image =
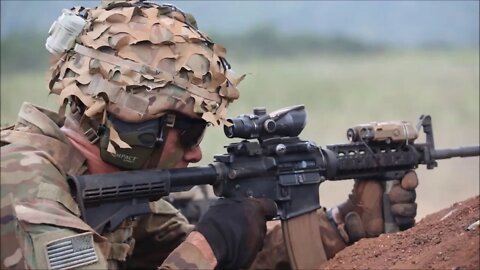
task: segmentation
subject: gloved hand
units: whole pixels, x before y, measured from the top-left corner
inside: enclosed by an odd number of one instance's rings
[[[331,213],[335,222],[339,225],[340,233],[347,243],[352,243],[364,237],[375,237],[385,232],[385,221],[383,208],[387,206],[387,214],[390,212],[392,216],[392,222],[396,223],[400,230],[405,230],[414,226],[417,206],[415,202],[416,196],[415,189],[418,184],[418,179],[415,171],[410,171],[399,181],[393,181],[391,186],[384,197],[385,186],[384,182],[372,180],[355,180],[354,187],[348,199],[337,207],[333,209]]]
[[[213,251],[217,260],[217,268],[235,269],[248,267],[252,262],[258,252],[262,249],[266,230],[266,221],[274,217],[277,212],[276,204],[272,200],[264,199],[247,198],[243,199],[220,199],[210,207],[197,224],[195,230],[201,233],[206,239]]]
[[[417,205],[415,202],[416,198],[416,194],[415,189],[418,185],[418,179],[415,171],[409,171],[403,178],[400,182],[394,180],[394,184],[388,192],[388,197],[390,204],[390,210],[393,216],[395,222],[398,226],[400,230],[405,230],[410,228],[414,226],[415,222],[415,218],[417,209]]]
[[[384,196],[384,182],[373,180],[356,180],[352,192],[347,200],[335,208],[329,209],[327,214],[323,208],[316,211],[319,222],[322,242],[328,260],[341,250],[362,238],[369,237],[375,237],[384,232],[383,204],[384,198],[388,199],[389,205],[386,210],[390,211],[396,224],[402,230],[408,229],[414,225],[417,206],[415,202],[416,195],[415,189],[418,184],[417,174],[413,171],[409,171],[401,181],[389,181],[394,184]],[[270,230],[267,234],[264,248],[258,255],[249,269],[284,269],[289,267],[289,261],[283,238],[281,227],[278,225]]]

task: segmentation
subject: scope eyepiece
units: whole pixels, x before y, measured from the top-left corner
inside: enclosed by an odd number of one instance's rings
[[[260,131],[257,125],[258,119],[255,115],[241,115],[235,118],[230,118],[226,120],[231,124],[230,126],[224,125],[224,131],[225,135],[229,138],[246,138],[244,139],[258,138]]]
[[[299,135],[305,126],[306,122],[306,114],[304,105],[297,105],[281,109],[268,114],[264,108],[254,108],[254,114],[250,115],[245,114],[234,118],[230,118],[226,120],[232,125],[224,125],[224,134],[229,138],[258,139],[261,140],[276,137],[290,136],[291,137]]]

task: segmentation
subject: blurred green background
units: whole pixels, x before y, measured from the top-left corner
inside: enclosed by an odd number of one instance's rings
[[[227,47],[230,62],[236,72],[248,75],[240,85],[241,99],[230,106],[229,116],[252,112],[253,107],[265,106],[269,111],[294,104],[305,104],[308,115],[308,123],[301,136],[323,145],[346,142],[346,129],[354,125],[373,121],[406,120],[415,122],[422,113],[432,115],[436,147],[443,148],[479,144],[479,87],[478,1],[458,1],[342,2],[254,2],[197,2],[181,1],[174,4],[196,16],[200,27],[217,41]],[[1,126],[14,122],[20,104],[25,100],[56,110],[56,96],[49,96],[45,78],[48,67],[48,55],[43,45],[50,24],[60,13],[62,8],[69,8],[73,2],[61,1],[40,2],[36,1],[2,2],[1,69]],[[420,217],[458,201],[479,194],[479,158],[459,159],[439,161],[439,167],[434,170],[419,169],[420,183],[417,193]],[[225,152],[222,146],[232,142],[225,138],[221,129],[210,128],[202,145],[204,156],[201,165],[210,164],[213,155]],[[338,183],[324,183],[320,189],[322,204],[328,207],[344,200],[352,185],[351,180]],[[30,15],[19,18],[14,10],[21,7]],[[94,1],[78,1],[81,5],[94,6]]]

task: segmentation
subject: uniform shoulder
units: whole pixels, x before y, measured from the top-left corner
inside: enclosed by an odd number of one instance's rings
[[[2,194],[13,192],[16,197],[32,196],[39,187],[41,183],[44,183],[57,186],[62,189],[68,192],[68,186],[65,180],[66,174],[52,163],[47,153],[30,146],[10,144],[2,147],[1,166],[2,190]]]
[[[2,201],[9,197],[18,200],[45,199],[57,202],[62,205],[72,213],[78,216],[80,214],[78,206],[72,197],[66,179],[66,173],[54,164],[46,152],[27,145],[20,145],[10,144],[2,147],[1,166],[1,195]]]

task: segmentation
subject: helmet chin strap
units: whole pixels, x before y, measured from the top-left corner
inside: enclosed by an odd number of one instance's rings
[[[143,169],[149,168],[154,169],[152,168],[157,168],[157,167],[162,156],[163,150],[169,134],[170,134],[170,129],[174,126],[175,120],[175,115],[171,114],[167,114],[163,116],[162,125],[162,129],[161,127],[160,133],[156,140],[156,147],[151,156],[145,164]]]
[[[151,169],[156,168],[162,156],[163,151],[166,139],[167,139],[169,133],[167,129],[166,131],[167,128],[162,128],[162,133],[164,138],[163,142],[159,144],[159,145],[153,152],[150,158],[145,164],[144,167],[144,169],[150,168]]]

